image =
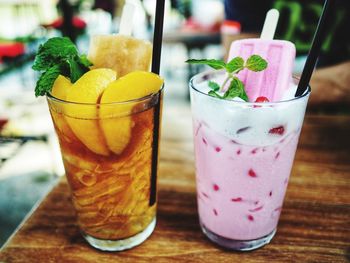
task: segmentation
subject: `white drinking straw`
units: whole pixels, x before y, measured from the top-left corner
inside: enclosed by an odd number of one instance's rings
[[[133,3],[127,2],[124,5],[122,13],[121,18],[119,29],[119,34],[129,36],[131,36],[133,28],[133,21],[135,10],[135,6]]]
[[[262,32],[260,38],[260,39],[267,40],[271,40],[275,37],[274,36],[278,22],[279,16],[279,11],[276,9],[271,9],[267,12],[266,16]]]

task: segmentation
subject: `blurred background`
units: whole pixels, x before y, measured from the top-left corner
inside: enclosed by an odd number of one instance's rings
[[[0,187],[0,248],[8,238],[28,214],[52,188],[60,176],[64,173],[58,146],[45,98],[34,97],[34,89],[38,76],[31,68],[36,51],[41,43],[54,36],[68,36],[74,41],[82,53],[87,53],[91,35],[117,33],[124,0],[0,0]],[[204,68],[183,63],[189,58],[207,58],[224,59],[226,49],[234,38],[258,36],[267,10],[272,7],[279,9],[281,16],[276,35],[282,39],[288,39],[295,43],[298,53],[295,65],[294,74],[301,73],[322,8],[323,0],[268,0],[264,1],[244,0],[166,0],[161,70],[160,74],[165,80],[166,86],[164,109],[189,105],[188,79]],[[323,64],[330,66],[329,70],[321,69],[314,74],[313,92],[308,107],[321,113],[342,114],[350,114],[350,82],[349,78],[350,66],[350,44],[348,30],[350,6],[348,1],[337,1],[344,6],[336,10],[335,18],[323,47]],[[137,6],[133,24],[133,33],[135,37],[152,41],[156,0],[126,0]],[[319,102],[331,102],[332,108],[319,106]],[[238,21],[226,20],[228,16]],[[341,66],[334,65],[341,62]]]

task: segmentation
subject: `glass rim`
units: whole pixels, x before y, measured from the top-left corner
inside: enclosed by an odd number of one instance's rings
[[[76,102],[60,99],[56,97],[49,92],[46,94],[46,98],[53,101],[63,104],[71,105],[90,106],[110,106],[125,105],[134,103],[138,103],[151,99],[157,95],[162,93],[164,89],[164,84],[162,84],[162,86],[159,91],[150,94],[140,98],[133,99],[122,101],[115,102],[101,103],[92,103]]]
[[[208,70],[201,73],[195,75],[190,79],[189,83],[189,87],[196,92],[219,101],[224,101],[230,103],[236,103],[240,105],[252,106],[255,105],[264,106],[268,106],[282,104],[293,102],[309,96],[311,92],[311,87],[309,84],[303,95],[287,100],[280,101],[274,102],[253,102],[239,101],[222,99],[211,96],[208,94],[196,88],[193,82],[194,82],[195,79],[210,73],[216,73],[214,72],[223,73],[226,71],[222,70],[217,71],[213,70]],[[294,80],[299,80],[300,78],[294,75],[292,76]]]

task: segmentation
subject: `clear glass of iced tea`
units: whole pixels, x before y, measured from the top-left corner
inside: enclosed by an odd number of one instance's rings
[[[71,102],[59,99],[50,94],[46,95],[52,118],[59,141],[67,179],[70,187],[73,204],[76,211],[79,227],[86,240],[94,247],[102,250],[113,251],[118,251],[131,248],[141,243],[151,235],[156,223],[155,173],[158,160],[156,148],[158,149],[159,127],[163,89],[156,93],[140,98],[122,102],[98,104],[80,103]]]

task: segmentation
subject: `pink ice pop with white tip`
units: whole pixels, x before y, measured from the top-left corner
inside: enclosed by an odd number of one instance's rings
[[[296,52],[294,44],[288,41],[282,40],[273,40],[274,33],[278,22],[278,10],[270,10],[267,15],[262,33],[260,39],[246,39],[234,41],[231,46],[229,56],[229,61],[235,57],[240,56],[245,60],[253,54],[259,55],[267,61],[268,65],[267,69],[261,72],[255,72],[245,69],[238,74],[238,78],[244,83],[246,91],[250,101],[254,102],[258,97],[263,96],[268,98],[270,102],[280,101],[285,91],[290,87],[290,83],[292,83],[292,74]]]

